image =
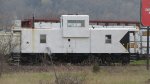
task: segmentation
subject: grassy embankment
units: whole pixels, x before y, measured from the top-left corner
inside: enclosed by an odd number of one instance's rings
[[[81,79],[83,83],[81,84],[150,84],[150,72],[145,69],[145,66],[110,66],[100,67],[100,72],[94,73],[92,71],[92,67],[85,67],[79,68],[81,67],[76,68],[76,66],[71,66],[71,69],[65,69],[61,67],[56,67],[57,74],[58,78],[60,74],[62,75],[66,74],[77,77],[77,78]],[[51,71],[43,72],[30,71],[26,72],[19,72],[3,74],[3,75],[0,79],[0,84],[54,84],[55,78],[53,71],[54,70],[49,70]]]
[[[145,65],[147,60],[133,60],[129,63],[132,65]]]

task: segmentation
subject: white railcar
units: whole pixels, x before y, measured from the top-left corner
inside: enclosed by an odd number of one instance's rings
[[[105,53],[114,54],[129,54],[131,49],[130,48],[130,37],[132,41],[134,37],[129,34],[140,30],[135,26],[107,26],[93,25],[89,25],[89,16],[87,15],[62,15],[60,19],[60,23],[42,22],[34,22],[34,28],[18,28],[18,27],[13,30],[14,32],[16,31],[20,31],[21,33],[21,46],[20,44],[21,49],[21,53],[47,53],[56,54],[60,53],[65,54],[69,53],[82,54],[101,54]]]

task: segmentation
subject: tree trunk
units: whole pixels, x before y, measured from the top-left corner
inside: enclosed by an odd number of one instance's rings
[[[0,78],[2,75],[3,71],[3,67],[4,55],[0,54]]]

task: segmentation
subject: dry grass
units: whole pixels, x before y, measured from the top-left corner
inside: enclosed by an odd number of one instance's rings
[[[43,73],[45,72],[41,73],[31,73],[28,72],[24,73],[18,73],[8,74],[4,74],[2,78],[0,80],[0,84],[39,84],[41,82],[49,82],[53,80],[54,80],[53,75],[50,73]]]
[[[96,74],[90,73],[89,75],[89,79],[87,81],[88,84],[145,84],[145,83],[150,77],[150,73],[144,69],[146,68],[144,67],[115,67],[111,68],[109,67],[106,69],[100,70],[102,71],[98,74]]]
[[[83,67],[69,66],[72,67],[68,69],[68,65],[66,69],[64,66],[58,66],[60,67],[56,67],[57,74],[58,76],[63,73],[64,74],[68,74],[75,75],[79,77],[84,77],[84,79],[83,84],[150,84],[150,72],[145,69],[145,66],[113,66],[109,67],[109,66],[102,67],[100,68],[100,72],[96,73],[93,73],[92,71],[92,67]],[[35,72],[30,71],[26,72],[18,72],[8,73],[3,74],[2,78],[0,78],[0,84],[55,84],[55,79],[54,74],[52,70],[51,70],[47,72]]]

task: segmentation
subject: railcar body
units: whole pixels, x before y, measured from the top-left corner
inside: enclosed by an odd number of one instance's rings
[[[23,54],[33,54],[42,53],[61,54],[100,54],[98,55],[105,54],[124,54],[128,55],[131,53],[137,53],[140,51],[136,50],[135,51],[132,49],[137,49],[139,48],[135,46],[136,43],[133,41],[134,45],[131,42],[133,40],[135,40],[134,35],[132,37],[132,34],[134,34],[139,31],[139,29],[135,26],[108,26],[94,25],[90,25],[89,22],[89,16],[87,15],[62,15],[60,19],[60,22],[56,23],[52,22],[45,22],[39,21],[41,22],[34,22],[33,20],[33,25],[35,25],[31,28],[25,27],[21,27],[21,22],[17,22],[16,26],[13,31],[15,33],[20,33],[20,38],[21,36],[20,43],[20,50],[18,47],[18,53],[19,51]]]

